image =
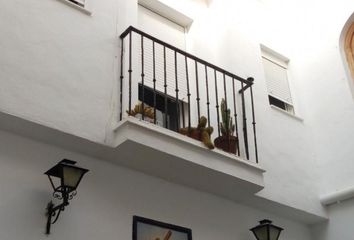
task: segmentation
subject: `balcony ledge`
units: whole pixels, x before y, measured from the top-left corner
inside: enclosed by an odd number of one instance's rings
[[[200,142],[163,128],[129,117],[120,122],[114,129],[109,142],[105,144],[91,141],[56,129],[5,113],[0,111],[0,129],[14,133],[69,150],[112,162],[122,166],[126,167],[182,185],[237,201],[250,197],[264,188],[263,176],[264,170],[255,164],[218,150],[210,150],[203,146]]]
[[[273,199],[269,199],[253,194],[263,188],[263,175],[264,170],[257,165],[218,150],[208,150],[199,142],[165,129],[130,118],[124,120],[115,126],[114,137],[116,148],[111,141],[109,145],[98,142],[93,142],[87,139],[67,133],[41,123],[37,123],[25,118],[0,111],[0,130],[16,134],[67,150],[104,160],[115,162],[119,165],[123,165],[178,183],[228,198],[237,202],[298,221],[308,224],[318,223],[327,220],[326,216],[309,212],[283,204]],[[144,148],[147,150],[141,158],[133,158],[134,155],[140,155]],[[171,147],[175,148],[173,152],[169,152]],[[131,156],[123,156],[123,152]],[[131,149],[123,149],[127,146]],[[191,151],[195,152],[188,155]]]
[[[123,165],[169,181],[184,185],[235,200],[254,194],[264,188],[263,175],[265,171],[256,164],[241,159],[217,149],[210,150],[203,146],[201,142],[195,140],[182,135],[132,117],[128,117],[115,126],[113,144],[119,154],[119,163]]]

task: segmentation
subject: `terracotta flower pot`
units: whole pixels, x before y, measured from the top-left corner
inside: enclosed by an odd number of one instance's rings
[[[215,146],[218,148],[230,153],[236,154],[238,149],[237,148],[237,144],[238,140],[237,137],[233,136],[219,136],[221,137],[217,137],[214,141]]]

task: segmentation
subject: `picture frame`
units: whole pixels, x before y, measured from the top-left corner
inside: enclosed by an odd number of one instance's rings
[[[133,216],[133,240],[192,240],[192,231],[191,229],[175,225],[154,220],[138,216]]]

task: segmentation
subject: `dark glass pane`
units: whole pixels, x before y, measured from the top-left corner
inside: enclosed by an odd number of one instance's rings
[[[167,100],[167,111],[168,125],[168,129],[175,131],[177,131],[177,113],[176,115],[177,104],[176,99],[168,95]],[[144,87],[144,103],[151,107],[155,106],[154,105],[154,92],[152,88],[145,86]],[[164,93],[161,92],[156,90],[156,109],[164,114],[165,110],[165,97]],[[142,92],[142,84],[139,84],[139,101],[143,101]]]
[[[280,108],[284,110],[286,110],[286,103],[285,103],[282,101],[269,95],[268,98],[269,96],[269,101],[270,105],[273,105]]]

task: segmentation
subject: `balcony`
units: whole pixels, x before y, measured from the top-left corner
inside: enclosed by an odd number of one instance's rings
[[[124,159],[123,165],[175,182],[235,199],[241,194],[254,194],[263,188],[263,171],[258,165],[256,126],[252,88],[253,78],[244,79],[143,32],[133,27],[129,27],[120,37],[122,46],[121,59],[119,110],[120,123],[115,129],[114,145]]]

